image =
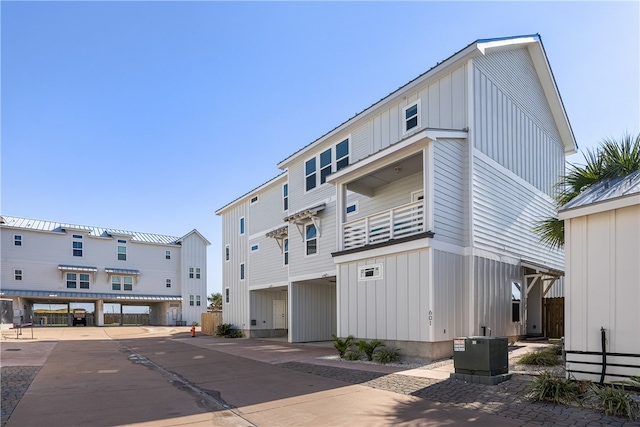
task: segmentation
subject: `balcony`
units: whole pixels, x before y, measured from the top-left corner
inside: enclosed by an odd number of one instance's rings
[[[381,243],[414,235],[424,232],[424,202],[422,200],[408,204],[364,218],[348,222],[343,224],[343,250],[347,250],[360,247]]]

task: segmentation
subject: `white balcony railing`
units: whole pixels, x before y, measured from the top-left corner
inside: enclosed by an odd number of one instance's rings
[[[424,231],[424,205],[423,201],[418,201],[370,216],[343,224],[344,239],[343,246],[343,250],[350,249],[383,242],[416,234]]]

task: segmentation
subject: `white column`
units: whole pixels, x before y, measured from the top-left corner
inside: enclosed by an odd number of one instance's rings
[[[337,245],[338,251],[344,250],[344,228],[343,226],[346,220],[346,185],[339,183],[336,186],[336,221],[337,241]]]
[[[104,304],[103,300],[97,300],[94,304],[94,318],[95,326],[104,326]]]

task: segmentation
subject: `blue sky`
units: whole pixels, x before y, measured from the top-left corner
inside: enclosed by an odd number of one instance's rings
[[[581,149],[595,145],[604,137],[640,132],[640,6],[636,2],[16,2],[1,1],[1,212],[8,215],[181,236],[196,228],[213,243],[208,252],[208,292],[221,291],[221,223],[214,211],[278,174],[278,162],[477,39],[540,33],[575,136]],[[568,160],[578,162],[581,154]]]

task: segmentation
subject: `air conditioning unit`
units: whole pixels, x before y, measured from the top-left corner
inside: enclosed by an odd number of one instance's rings
[[[494,376],[508,373],[508,341],[506,337],[490,337],[481,336],[475,337],[458,338],[454,339],[454,368],[456,374],[465,374],[485,376]]]

